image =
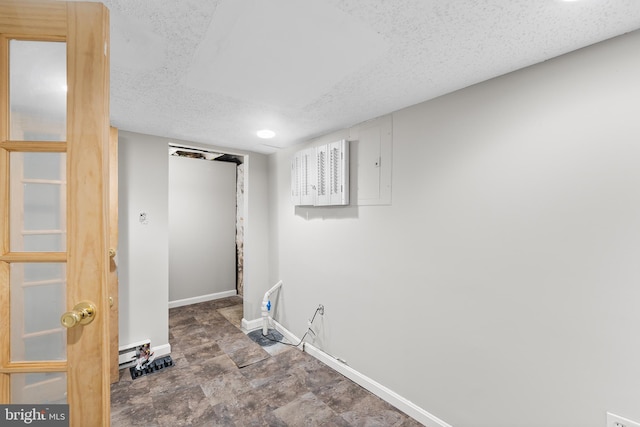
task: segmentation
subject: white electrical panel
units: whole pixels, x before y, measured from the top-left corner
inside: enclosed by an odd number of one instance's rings
[[[315,206],[344,205],[349,205],[349,146],[347,140],[339,141],[304,150],[296,153],[292,159],[291,190],[293,205],[311,205]]]
[[[357,142],[354,151],[354,158],[350,159],[356,165],[355,173],[357,185],[357,199],[351,202],[360,206],[369,205],[391,205],[392,175],[392,118],[390,114],[361,124],[350,129],[349,139]]]

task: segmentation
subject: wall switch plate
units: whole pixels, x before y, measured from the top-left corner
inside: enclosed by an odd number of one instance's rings
[[[640,423],[636,422],[630,420],[614,414],[607,412],[607,422],[606,427],[640,427]]]

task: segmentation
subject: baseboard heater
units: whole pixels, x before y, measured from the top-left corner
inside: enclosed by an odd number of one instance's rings
[[[141,347],[144,347],[145,345],[150,346],[150,339],[145,340],[122,347],[119,348],[119,370],[136,364],[137,357],[137,353]]]

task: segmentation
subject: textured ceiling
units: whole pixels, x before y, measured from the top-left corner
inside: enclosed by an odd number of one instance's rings
[[[557,0],[251,0],[102,0],[111,12],[111,120],[120,129],[266,153],[284,147],[409,106],[562,54],[640,28],[640,0],[586,0],[569,2]],[[256,138],[255,131],[264,128],[274,129],[278,136],[267,141]]]

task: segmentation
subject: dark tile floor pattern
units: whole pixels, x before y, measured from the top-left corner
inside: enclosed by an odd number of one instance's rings
[[[147,426],[335,426],[418,426],[422,425],[353,382],[302,351],[289,347],[271,355],[252,341],[218,311],[242,303],[241,297],[232,297],[169,310],[169,335],[172,351],[173,367],[132,380],[127,369],[120,371],[120,381],[111,387],[112,427]]]

